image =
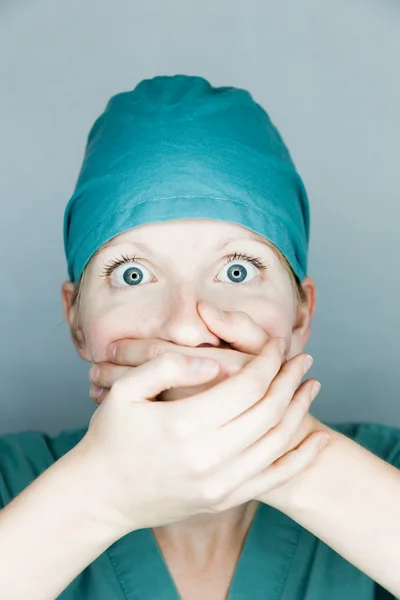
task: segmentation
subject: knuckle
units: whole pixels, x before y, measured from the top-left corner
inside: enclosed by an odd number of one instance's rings
[[[261,374],[257,374],[256,376],[252,376],[251,380],[247,386],[247,394],[251,397],[261,398],[266,392],[265,385],[262,379]]]
[[[169,436],[175,441],[179,442],[184,441],[190,437],[191,433],[190,423],[187,415],[182,410],[180,406],[173,403],[161,403],[159,407],[163,409],[162,416],[163,427],[167,434]]]
[[[192,471],[193,472],[197,475],[201,475],[205,473],[208,469],[208,461],[206,457],[200,453],[196,452],[191,456],[190,461],[190,467]]]
[[[263,353],[268,361],[272,364],[281,365],[283,358],[279,345],[273,337],[272,339],[268,340],[264,347]]]
[[[283,369],[287,362],[287,361],[283,362],[283,358],[284,358],[279,345],[274,338],[268,341],[266,346],[267,350],[263,352],[265,358],[268,362],[268,366],[267,371],[271,373],[272,371],[276,374]]]
[[[273,406],[269,408],[268,415],[268,423],[271,427],[275,427],[281,420],[283,416],[283,412],[281,408],[278,406]]]
[[[221,482],[217,482],[214,480],[208,480],[203,482],[200,488],[200,493],[202,501],[208,506],[212,506],[215,508],[216,504],[222,501],[225,495],[222,486]]]
[[[192,443],[190,449],[188,453],[188,458],[190,465],[191,470],[197,475],[203,476],[212,469],[214,461],[210,448],[204,448],[204,444],[199,441],[194,444]]]
[[[274,437],[276,445],[280,450],[287,448],[292,438],[291,434],[285,430],[281,428],[280,428],[275,431]]]

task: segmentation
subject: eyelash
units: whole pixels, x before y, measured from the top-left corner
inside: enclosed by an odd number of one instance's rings
[[[268,270],[268,264],[264,262],[261,257],[256,257],[240,252],[236,252],[227,256],[225,261],[224,266],[230,262],[236,260],[244,260],[252,264],[261,272]],[[103,271],[102,277],[106,278],[110,277],[115,269],[124,264],[133,262],[137,262],[137,257],[135,256],[122,255],[119,259],[113,259],[110,263],[106,265]],[[241,284],[242,286],[246,286],[252,284],[252,279],[250,282]]]

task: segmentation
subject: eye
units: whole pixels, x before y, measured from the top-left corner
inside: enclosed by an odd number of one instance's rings
[[[110,277],[119,287],[137,286],[143,283],[147,283],[151,278],[150,271],[141,264],[136,262],[135,258],[131,258],[124,256],[119,259],[112,261],[112,263],[106,266],[104,273],[104,277]]]
[[[141,265],[132,263],[130,264],[125,264],[117,268],[113,273],[113,278],[117,284],[122,286],[124,285],[135,286],[141,283],[147,283],[150,277],[146,277],[146,273],[149,274],[148,270]]]
[[[227,261],[223,270],[227,268],[226,275],[228,278],[228,283],[241,283],[246,286],[251,281],[262,271],[266,270],[268,267],[260,258],[253,257],[243,253],[235,253],[227,257]],[[250,275],[250,281],[248,278]]]

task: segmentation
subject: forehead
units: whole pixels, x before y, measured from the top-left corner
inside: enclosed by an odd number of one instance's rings
[[[153,223],[139,226],[122,233],[105,244],[102,248],[108,248],[122,244],[133,244],[150,255],[154,250],[166,244],[171,245],[180,245],[221,250],[230,243],[237,240],[250,240],[258,242],[270,248],[274,247],[267,239],[253,231],[239,224],[208,219],[182,219],[157,223]]]

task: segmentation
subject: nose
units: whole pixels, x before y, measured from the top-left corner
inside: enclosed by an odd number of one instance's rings
[[[218,347],[222,344],[220,338],[209,330],[198,311],[197,306],[200,299],[194,294],[182,289],[175,297],[171,299],[168,307],[166,307],[165,316],[161,330],[161,337],[166,340],[179,345],[191,347],[204,347],[209,346]],[[203,299],[208,303],[210,300]]]

